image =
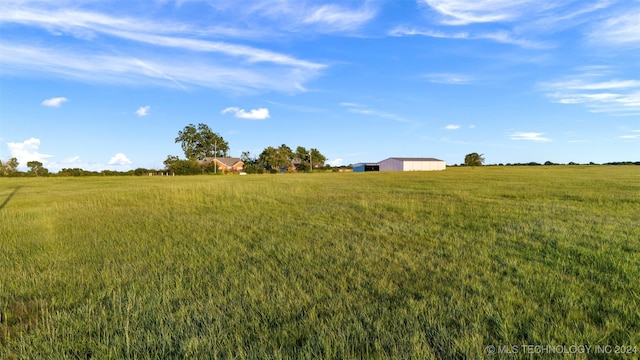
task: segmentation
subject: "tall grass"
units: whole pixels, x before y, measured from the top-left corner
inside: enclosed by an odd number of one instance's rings
[[[570,167],[449,169],[443,172],[405,173],[166,177],[0,179],[0,212],[0,358],[11,358],[440,358],[485,357],[487,345],[640,345],[640,225],[640,168],[636,167]]]

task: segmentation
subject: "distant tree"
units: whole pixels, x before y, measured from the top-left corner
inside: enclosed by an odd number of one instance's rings
[[[171,164],[173,164],[175,162],[180,160],[178,156],[172,155],[168,155],[167,158],[163,163],[167,169]]]
[[[229,150],[229,144],[218,134],[213,132],[206,124],[200,123],[197,127],[192,124],[187,125],[184,129],[178,132],[178,137],[175,138],[175,143],[181,143],[181,147],[187,159],[193,160],[202,159],[206,157],[211,157],[215,156],[220,157],[226,157]]]
[[[485,159],[484,158],[482,154],[479,154],[475,152],[473,153],[467,154],[464,159],[464,162],[465,166],[475,167],[476,166],[482,166],[483,163]]]
[[[38,177],[39,176],[44,176],[48,175],[48,169],[44,168],[42,163],[38,161],[31,161],[27,162],[27,165],[30,169],[28,173],[29,175]]]
[[[14,176],[18,173],[17,168],[19,164],[17,160],[18,159],[14,157],[4,162],[0,161],[0,176]]]
[[[313,168],[320,168],[324,167],[324,164],[326,160],[326,157],[318,150],[314,148],[313,147],[310,151],[311,155],[310,156],[310,163]]]
[[[91,174],[87,174],[87,172],[80,168],[63,168],[56,174],[59,176],[82,176],[89,175]]]
[[[268,169],[277,172],[282,168],[291,164],[291,155],[292,153],[290,148],[283,144],[279,148],[275,148],[270,146],[264,149],[258,158],[259,164]]]
[[[243,151],[241,154],[240,158],[242,162],[246,165],[250,164],[256,161],[256,159],[252,157],[250,152],[248,151]]]
[[[138,176],[147,176],[150,174],[155,174],[156,172],[156,170],[155,169],[137,168],[136,169],[132,171],[133,175]]]
[[[184,160],[180,159],[176,156],[169,155],[165,161],[163,162],[168,172],[178,175],[194,175],[202,173],[202,169],[200,165],[197,160],[193,159],[188,159]]]
[[[243,172],[250,174],[260,174],[264,173],[264,168],[260,165],[258,160],[256,157],[252,157],[250,151],[243,151],[241,155],[241,159],[243,162]]]
[[[310,154],[308,150],[304,147],[299,145],[296,149],[294,156],[294,162],[298,171],[307,171],[311,168],[310,165],[309,158],[310,160]]]
[[[207,124],[200,123],[198,126],[198,131],[200,135],[200,142],[198,147],[200,158],[217,156],[215,157],[227,157],[229,150],[229,145],[218,133],[214,133]]]

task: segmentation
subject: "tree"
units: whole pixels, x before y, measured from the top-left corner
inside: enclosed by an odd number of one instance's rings
[[[311,155],[310,159],[310,163],[313,168],[319,168],[324,167],[324,164],[326,160],[326,158],[323,154],[322,155],[318,149],[312,148],[310,151]]]
[[[287,145],[283,144],[280,147],[276,148],[270,146],[264,149],[260,155],[258,159],[259,164],[273,171],[278,171],[282,168],[290,165],[293,157],[293,152]]]
[[[170,155],[168,155],[166,160],[163,163],[165,166],[167,168],[177,161],[179,161],[180,160],[178,156]]]
[[[91,173],[83,170],[84,169],[78,168],[63,168],[56,174],[59,176],[81,176],[92,175]]]
[[[296,149],[294,156],[294,160],[296,167],[297,171],[307,171],[310,169],[309,156],[309,152],[306,148],[302,146],[298,146]]]
[[[30,161],[26,163],[29,168],[30,168],[29,173],[31,175],[35,175],[36,177],[41,176],[45,176],[49,173],[48,169],[44,168],[42,163],[38,161]]]
[[[19,164],[16,157],[10,159],[5,162],[0,161],[0,176],[15,176],[17,173],[17,167]]]
[[[219,157],[227,157],[229,149],[229,145],[219,134],[215,133],[210,129],[208,125],[201,123],[198,126],[198,131],[200,135],[200,141],[198,145],[199,154],[201,158],[214,156]]]
[[[260,165],[258,160],[256,157],[252,157],[250,151],[243,151],[241,155],[241,159],[243,162],[243,172],[250,174],[259,174],[264,173],[264,168]]]
[[[202,159],[206,157],[211,157],[215,156],[220,157],[226,157],[229,150],[229,144],[218,134],[213,132],[206,124],[200,123],[197,127],[192,124],[187,125],[183,130],[178,132],[178,137],[174,138],[176,143],[181,143],[181,147],[187,159],[193,160]]]
[[[312,168],[323,168],[326,158],[319,150],[312,148],[309,150],[302,146],[298,146],[295,152],[284,143],[280,147],[276,148],[270,146],[264,149],[257,160],[258,164],[266,168],[276,172],[285,167],[290,171],[307,171]]]
[[[175,156],[169,155],[165,161],[163,162],[168,172],[173,173],[177,175],[194,175],[202,173],[202,169],[199,163],[194,159],[190,159],[182,160]]]
[[[464,159],[464,162],[465,166],[469,166],[473,167],[478,166],[482,166],[483,163],[485,159],[484,160],[483,154],[479,154],[474,152],[474,153],[467,154]]]

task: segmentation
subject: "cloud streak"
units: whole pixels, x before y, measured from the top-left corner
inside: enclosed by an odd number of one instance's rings
[[[408,36],[422,36],[435,38],[469,40],[487,40],[510,45],[514,45],[522,48],[531,49],[537,49],[550,48],[549,44],[543,42],[530,40],[517,36],[511,31],[501,30],[503,31],[474,32],[470,31],[456,32],[449,32],[440,30],[412,28],[401,26],[388,31],[388,35],[397,37]]]
[[[542,22],[551,28],[556,24],[578,21],[580,17],[612,5],[612,0],[596,0],[587,2],[579,0],[551,1],[529,0],[476,0],[472,1],[464,0],[420,0],[438,15],[440,23],[449,26],[462,26],[476,24],[499,23],[506,24],[520,22],[527,22],[531,23]]]
[[[343,102],[339,104],[348,109],[348,111],[352,113],[357,114],[379,117],[380,118],[388,119],[404,123],[408,123],[411,122],[402,117],[398,115],[378,110],[369,108],[359,104],[347,102]]]
[[[426,74],[422,76],[424,78],[428,81],[432,83],[454,85],[463,85],[472,83],[474,81],[474,77],[462,74],[448,73],[434,73],[432,74]]]
[[[225,62],[218,64],[208,62],[204,59],[191,57],[158,55],[153,58],[142,58],[126,56],[116,56],[105,54],[86,54],[62,51],[52,48],[39,48],[4,43],[0,42],[0,52],[4,54],[2,61],[6,68],[25,75],[44,72],[62,77],[95,82],[111,83],[140,84],[180,88],[187,86],[196,86],[244,92],[256,90],[272,90],[286,92],[296,92],[305,91],[303,83],[317,76],[317,72],[307,69],[307,71],[296,67],[286,67],[274,65],[256,66],[249,64],[242,66],[234,66]]]
[[[597,73],[590,68],[559,80],[540,84],[541,88],[553,102],[569,105],[582,105],[589,111],[595,113],[606,113],[625,116],[640,115],[640,79],[624,79],[616,78],[613,69],[605,67],[599,67]]]
[[[6,71],[23,75],[43,73],[89,81],[117,83],[141,83],[182,88],[189,86],[198,86],[238,91],[271,90],[290,92],[305,91],[304,83],[318,76],[327,65],[301,59],[282,53],[256,47],[193,37],[208,33],[194,25],[177,22],[152,21],[146,18],[117,17],[89,11],[58,9],[40,9],[28,1],[24,7],[5,5],[0,13],[0,24],[11,24],[31,29],[44,29],[47,33],[40,33],[39,40],[28,45],[24,42],[12,40],[11,36],[4,37],[0,42],[1,62]],[[76,41],[65,41],[61,47],[56,39],[63,35],[72,36]],[[112,44],[114,38],[120,40],[116,48],[99,46],[106,41]]]
[[[527,10],[532,8],[540,2],[536,0],[477,0],[473,1],[463,0],[421,0],[442,16],[441,23],[448,25],[465,25],[475,23],[502,22],[512,21],[522,16]]]
[[[534,132],[515,132],[509,135],[511,139],[511,140],[522,141],[545,142],[549,142],[552,140],[551,139],[541,136],[545,134],[544,133]]]
[[[315,24],[320,26],[326,31],[330,32],[352,30],[357,29],[375,17],[376,13],[373,10],[366,6],[357,10],[346,9],[340,6],[332,4],[327,4],[314,9],[308,16],[304,18],[303,23],[308,24]]]
[[[640,139],[640,130],[631,130],[630,129],[629,134],[619,136],[619,138],[627,140],[633,140]]]
[[[625,14],[611,17],[604,21],[598,22],[593,31],[589,33],[589,39],[594,43],[611,46],[625,46],[633,48],[640,47],[640,16],[640,6],[628,10]]]

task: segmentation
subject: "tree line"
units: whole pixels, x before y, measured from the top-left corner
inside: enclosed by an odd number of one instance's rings
[[[142,176],[161,174],[190,175],[218,172],[213,162],[203,162],[207,158],[227,158],[230,150],[228,142],[219,134],[212,131],[208,125],[201,123],[197,125],[190,124],[180,131],[174,141],[180,144],[185,156],[185,160],[173,155],[168,155],[164,162],[165,168],[160,170],[155,169],[137,168],[133,170],[123,171],[106,170],[98,171],[90,171],[79,168],[64,168],[56,173],[52,173],[38,161],[27,161],[28,172],[22,172],[17,169],[19,165],[18,161],[15,157],[5,161],[0,161],[0,177],[6,177],[29,176],[33,177],[48,176]],[[316,148],[308,149],[302,146],[297,146],[295,151],[285,144],[278,147],[269,146],[255,156],[248,151],[242,152],[240,159],[244,163],[243,172],[255,174],[289,172],[308,172],[331,169],[331,165],[325,165],[326,157]],[[462,165],[453,164],[449,166],[467,166],[471,167],[482,166],[485,160],[484,155],[475,153],[466,154]],[[488,166],[541,166],[564,165],[581,165],[573,162],[562,164],[547,161],[542,164],[536,162],[522,163],[493,164]],[[624,161],[622,162],[608,162],[601,165],[640,165],[640,161]],[[598,165],[592,161],[584,165]]]
[[[167,172],[178,175],[186,175],[208,173],[218,173],[218,167],[212,162],[204,162],[205,159],[215,157],[227,158],[230,148],[228,142],[219,134],[212,131],[208,125],[201,123],[197,125],[190,124],[180,131],[175,139],[175,143],[180,143],[185,159],[175,155],[168,155],[164,162]],[[244,164],[243,171],[248,173],[306,172],[325,168],[326,157],[316,148],[308,149],[302,146],[297,146],[295,151],[284,143],[278,147],[269,146],[255,157],[248,151],[243,151],[240,159]]]
[[[465,155],[464,162],[459,165],[456,164],[450,165],[454,167],[461,166],[474,167],[483,165],[485,160],[483,154],[479,154],[475,152]],[[507,163],[491,164],[487,166],[543,166],[566,165],[582,165],[574,162],[570,162],[566,164],[559,163],[555,163],[551,161],[546,161],[543,163],[534,162],[522,163]],[[604,163],[601,165],[640,165],[640,161],[625,161],[621,162],[610,162]],[[586,165],[600,165],[593,162],[583,164]]]
[[[129,175],[142,176],[161,174],[190,175],[209,173],[219,173],[213,162],[203,162],[207,158],[228,158],[230,149],[228,142],[219,134],[215,132],[206,124],[201,123],[197,125],[189,124],[178,132],[178,136],[174,139],[175,143],[180,143],[185,159],[175,155],[168,155],[164,162],[165,168],[161,170],[141,168],[127,171],[116,171],[112,170],[92,171],[76,168],[64,168],[57,173],[51,173],[38,161],[30,161],[26,164],[30,169],[26,172],[21,172],[17,169],[19,165],[17,158],[12,158],[4,162],[0,161],[0,176],[6,177],[27,176],[125,176]],[[249,173],[305,172],[317,169],[327,169],[326,158],[317,148],[308,149],[299,145],[294,152],[288,145],[283,144],[278,147],[269,146],[256,156],[245,150],[240,157],[244,164],[244,172]]]
[[[60,176],[64,177],[69,176],[77,177],[82,176],[147,176],[150,174],[160,174],[167,171],[160,170],[141,168],[125,171],[119,171],[109,170],[95,171],[85,170],[81,168],[63,168],[56,173],[52,173],[48,169],[44,167],[42,163],[38,161],[31,161],[27,162],[28,171],[22,172],[17,169],[19,163],[16,158],[12,158],[4,162],[0,160],[0,177],[37,177]]]
[[[49,176],[49,170],[43,167],[43,163],[38,161],[31,161],[27,162],[28,172],[24,173],[18,171],[17,168],[19,165],[18,159],[14,157],[4,162],[0,161],[0,176],[10,177],[19,176],[33,176],[37,177],[42,176]]]

